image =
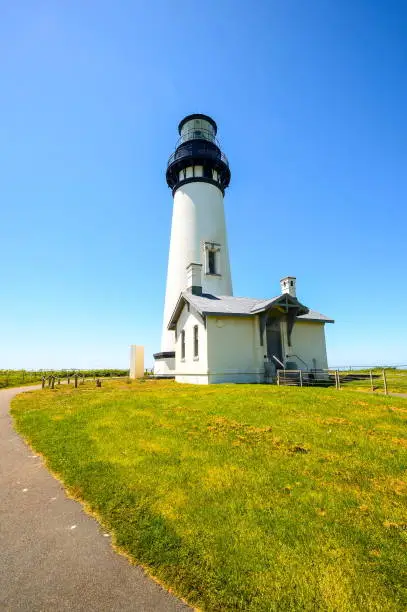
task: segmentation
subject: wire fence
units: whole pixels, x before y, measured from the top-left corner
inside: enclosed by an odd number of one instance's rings
[[[356,365],[333,365],[328,369],[334,371],[336,370],[343,371],[357,371],[384,370],[382,369],[391,370],[407,370],[407,364],[388,364],[384,363],[382,364]]]
[[[407,394],[407,366],[401,367],[387,367],[365,368],[361,366],[344,369],[310,370],[312,371],[289,370],[283,369],[277,370],[276,381],[277,385],[294,386],[304,386],[333,387],[337,389],[353,389],[362,391],[377,392],[386,394],[393,393]]]
[[[109,378],[125,376],[129,376],[129,370],[115,369],[105,369],[83,370],[71,368],[73,369],[53,370],[47,370],[43,369],[37,370],[0,370],[0,388],[13,387],[30,384],[39,383],[45,378],[47,379],[51,376],[57,379],[64,380],[77,374],[79,377],[92,378]]]
[[[388,394],[393,393],[407,394],[407,365],[370,367],[362,366],[346,366],[321,370],[311,370],[307,371],[282,369],[278,370],[273,381],[279,385],[294,386],[304,386],[333,387],[337,389],[351,389]],[[57,383],[74,377],[99,379],[106,378],[129,377],[129,370],[117,369],[106,369],[82,370],[73,368],[61,370],[28,370],[24,369],[18,370],[0,370],[0,388],[14,387],[44,382],[44,378],[48,386],[51,376]],[[153,372],[146,370],[147,376]]]

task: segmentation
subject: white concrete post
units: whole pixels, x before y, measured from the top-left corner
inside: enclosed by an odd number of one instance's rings
[[[388,393],[388,391],[387,382],[385,369],[383,369],[383,375],[384,391],[385,395],[389,394]]]
[[[131,348],[130,355],[130,378],[134,379],[138,378],[142,378],[144,375],[144,346],[135,345],[131,345],[130,350]]]

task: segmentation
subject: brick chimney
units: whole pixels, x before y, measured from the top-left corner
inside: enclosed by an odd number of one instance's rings
[[[194,263],[190,263],[187,267],[187,291],[195,295],[202,295],[202,264]]]
[[[293,297],[296,297],[296,277],[287,276],[280,280],[281,293],[284,294],[288,294]]]

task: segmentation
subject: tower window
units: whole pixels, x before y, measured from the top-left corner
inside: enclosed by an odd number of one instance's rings
[[[198,329],[198,325],[195,325],[194,328],[194,358],[198,358],[199,354],[199,348]]]
[[[208,273],[211,274],[216,274],[216,254],[214,250],[208,250]]]
[[[203,173],[204,177],[213,179],[212,170],[210,167],[204,166],[203,171]]]
[[[181,332],[181,360],[185,360],[185,332],[183,329]]]
[[[205,274],[211,275],[215,275],[220,276],[221,274],[220,267],[221,269],[221,245],[215,242],[204,242],[205,270]]]

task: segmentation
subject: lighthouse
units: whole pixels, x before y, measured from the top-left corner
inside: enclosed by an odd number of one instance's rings
[[[193,114],[185,117],[178,125],[179,138],[174,151],[168,161],[166,173],[167,184],[171,188],[173,197],[173,209],[162,332],[161,352],[154,354],[155,365],[154,370],[157,376],[174,376],[175,364],[175,332],[167,327],[181,294],[194,282],[194,277],[199,278],[199,293],[226,296],[233,296],[225,217],[224,202],[225,191],[229,184],[231,175],[227,158],[221,150],[217,137],[217,124],[211,117],[201,114]]]
[[[163,322],[161,350],[154,354],[154,373],[156,377],[174,377],[177,383],[209,384],[226,383],[268,383],[277,381],[279,369],[297,371],[301,383],[313,381],[317,371],[323,376],[328,366],[324,327],[333,320],[301,303],[297,297],[295,276],[286,276],[280,282],[280,294],[276,295],[272,288],[266,288],[266,297],[253,298],[233,295],[224,207],[224,195],[231,176],[228,162],[217,140],[217,125],[211,117],[201,114],[191,114],[179,123],[179,139],[167,165],[166,180],[173,193],[173,210]],[[138,355],[136,346],[131,358]]]

